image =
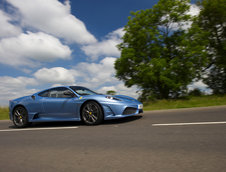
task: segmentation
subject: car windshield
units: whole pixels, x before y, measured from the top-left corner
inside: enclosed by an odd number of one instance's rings
[[[78,94],[81,95],[95,95],[99,93],[95,93],[95,92],[88,89],[84,87],[78,86],[70,86],[70,88]]]

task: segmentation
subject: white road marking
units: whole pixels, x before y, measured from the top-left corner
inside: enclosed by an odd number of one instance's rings
[[[14,129],[8,129],[0,130],[0,132],[4,132],[19,131],[27,131],[42,130],[53,130],[68,129],[75,129],[79,127],[48,127],[46,128],[28,128]]]
[[[219,122],[200,122],[186,123],[173,123],[159,124],[152,124],[152,126],[178,126],[193,125],[205,125],[220,124],[226,124],[226,121],[221,121]]]

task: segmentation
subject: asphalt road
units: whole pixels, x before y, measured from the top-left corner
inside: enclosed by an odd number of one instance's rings
[[[86,126],[79,122],[55,123],[41,123],[32,125],[28,130],[16,130],[10,121],[0,121],[0,171],[4,172],[35,171],[70,171],[77,172],[82,171],[97,172],[126,171],[131,172],[135,171],[140,172],[187,172],[226,172],[226,105],[221,107],[190,109],[146,112],[140,116],[117,120],[107,121],[103,124],[98,126]]]

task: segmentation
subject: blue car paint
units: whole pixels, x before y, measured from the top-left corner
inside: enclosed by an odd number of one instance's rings
[[[36,122],[59,121],[81,121],[80,115],[80,111],[83,104],[88,101],[95,101],[100,104],[104,113],[104,119],[106,120],[126,117],[135,115],[144,111],[142,109],[138,109],[138,105],[142,103],[135,99],[127,96],[121,95],[111,96],[117,99],[110,99],[106,98],[106,95],[94,94],[96,95],[89,95],[81,96],[74,91],[68,86],[64,86],[73,92],[77,96],[72,98],[60,98],[42,97],[37,95],[45,90],[36,93],[32,95],[19,98],[12,100],[11,99],[9,103],[10,115],[10,119],[13,120],[13,111],[16,106],[24,106],[28,113],[28,122]],[[135,113],[129,114],[123,114],[124,110],[128,107],[137,109]],[[48,90],[52,88],[50,88],[46,90]],[[58,87],[53,87],[56,88]]]

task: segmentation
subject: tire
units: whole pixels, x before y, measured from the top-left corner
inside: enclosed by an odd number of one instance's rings
[[[19,106],[15,108],[13,112],[13,122],[16,127],[19,128],[27,127],[29,124],[28,119],[28,115],[27,111],[24,107],[20,106]]]
[[[104,117],[102,109],[99,104],[94,101],[89,101],[91,102],[87,102],[83,107],[81,113],[81,117],[85,124],[90,125],[97,125],[101,123],[103,121]]]

